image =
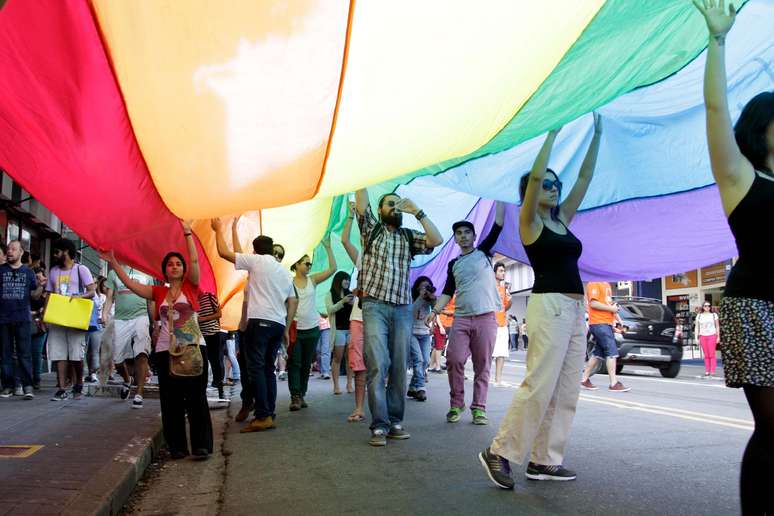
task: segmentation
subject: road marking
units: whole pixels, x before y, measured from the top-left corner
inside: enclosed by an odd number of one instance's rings
[[[731,418],[709,414],[646,404],[635,402],[617,401],[586,395],[580,395],[580,399],[591,402],[610,406],[649,413],[674,417],[694,421],[750,431],[754,430],[753,422],[749,420]]]
[[[0,445],[0,459],[27,458],[44,447],[43,445]]]
[[[627,372],[638,372],[642,371],[647,376],[639,376],[621,375],[628,379],[641,380],[663,383],[674,384],[692,385],[724,389],[728,388],[723,384],[716,384],[686,381],[678,379],[669,379],[655,378],[647,375],[648,371],[640,370],[630,370]],[[525,369],[527,364],[521,362],[508,361],[507,366]],[[602,374],[601,372],[596,374]]]

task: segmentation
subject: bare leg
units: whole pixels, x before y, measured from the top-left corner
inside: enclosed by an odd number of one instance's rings
[[[606,365],[608,373],[610,380],[610,386],[616,385],[617,381],[616,370],[616,357],[606,358]]]
[[[58,360],[57,363],[57,372],[58,388],[63,391],[66,387],[66,381],[69,375],[69,367],[70,363],[66,360]]]
[[[504,357],[497,357],[495,360],[496,369],[495,374],[495,383],[499,385],[502,380],[502,373],[504,365]]]
[[[597,363],[597,357],[592,356],[587,363],[586,367],[584,370],[582,377],[582,382],[589,380],[590,376],[594,373]]]
[[[334,394],[342,394],[339,386],[339,375],[340,367],[344,352],[344,346],[334,346],[332,365],[332,378],[334,389]]]
[[[353,387],[354,373],[351,369],[349,363],[348,359],[345,364],[347,376],[347,393],[351,393],[355,391],[355,388]]]
[[[146,355],[142,354],[135,358],[135,379],[137,386],[137,394],[143,397],[144,391],[144,386],[146,382],[146,376],[148,369],[148,359]]]

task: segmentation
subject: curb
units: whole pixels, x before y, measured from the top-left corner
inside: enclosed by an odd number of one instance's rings
[[[136,437],[115,455],[112,462],[100,469],[99,473],[90,481],[85,486],[82,493],[65,507],[61,514],[68,515],[87,515],[110,516],[119,514],[125,504],[164,443],[161,421],[151,436],[143,437]]]

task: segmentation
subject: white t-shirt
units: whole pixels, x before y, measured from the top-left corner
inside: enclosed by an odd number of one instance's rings
[[[296,297],[291,277],[272,255],[262,255],[237,253],[235,263],[236,270],[248,270],[248,298],[247,315],[248,319],[260,319],[275,322],[284,326],[287,318],[286,300],[291,297]]]
[[[710,336],[716,334],[716,329],[715,322],[718,317],[716,313],[710,313],[702,312],[697,316],[697,320],[699,329],[699,336]]]
[[[355,297],[350,317],[350,321],[363,321],[362,314],[362,310],[358,297]],[[362,265],[361,255],[359,255],[355,264],[356,268],[353,272],[352,277],[352,283],[354,283],[356,279],[359,275],[359,271]]]
[[[307,285],[303,289],[296,287],[296,291],[298,295],[298,306],[294,320],[296,321],[298,330],[307,330],[319,327],[319,314],[316,309],[316,296],[315,285],[311,278],[307,278]]]

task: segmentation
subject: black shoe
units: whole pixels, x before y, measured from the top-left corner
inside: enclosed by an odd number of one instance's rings
[[[300,407],[303,408],[301,409],[309,407],[305,400],[304,397],[301,397],[300,400]]]
[[[126,400],[128,397],[130,393],[130,385],[127,383],[123,383],[121,387],[120,394],[120,396],[122,400]]]
[[[194,460],[205,460],[209,458],[209,454],[208,450],[201,448],[197,448],[199,449],[194,449],[192,455]]]
[[[514,483],[511,473],[509,462],[502,457],[493,453],[488,448],[479,454],[479,461],[486,471],[489,478],[497,487],[504,489],[513,489]]]
[[[407,397],[410,398],[415,398],[415,397],[417,393],[418,392],[413,389],[409,389],[407,393]]]
[[[58,389],[54,395],[51,399],[51,401],[62,401],[66,400],[70,397],[69,396],[66,390],[62,389]]]
[[[183,451],[172,451],[170,454],[171,459],[176,460],[185,459],[183,458],[187,457],[188,453]]]
[[[568,470],[561,465],[540,465],[529,462],[526,474],[526,478],[533,480],[569,481],[575,480],[577,476],[575,472]]]
[[[390,429],[387,435],[387,438],[397,440],[404,440],[410,438],[410,434],[403,429],[401,425],[393,425]]]
[[[425,390],[420,390],[415,393],[414,398],[416,401],[423,402],[427,399]]]

